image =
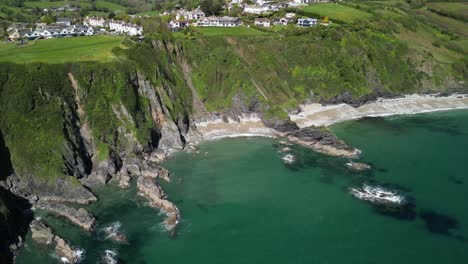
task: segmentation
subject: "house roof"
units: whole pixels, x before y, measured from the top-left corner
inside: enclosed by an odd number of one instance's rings
[[[270,22],[270,19],[266,18],[255,18],[255,22]]]

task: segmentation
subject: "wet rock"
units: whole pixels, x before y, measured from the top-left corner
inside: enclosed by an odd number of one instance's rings
[[[166,195],[162,189],[155,181],[153,178],[146,177],[140,176],[137,182],[137,186],[139,193],[146,197],[150,202],[150,206],[161,209],[167,216],[165,222],[166,226],[168,230],[174,230],[180,219],[180,214],[177,207],[172,203],[166,199]]]
[[[55,236],[52,231],[46,224],[41,221],[37,220],[33,220],[30,225],[32,237],[33,240],[41,244],[46,244],[48,245],[53,243],[54,241]]]
[[[357,171],[362,171],[371,169],[371,166],[369,164],[357,162],[350,162],[346,163],[346,165],[347,167]]]
[[[265,125],[266,126],[272,128],[281,133],[288,133],[293,132],[297,130],[299,130],[299,126],[294,122],[289,119],[285,120],[271,119],[264,119],[262,120]]]
[[[121,223],[119,222],[115,222],[106,226],[101,230],[104,234],[105,238],[113,241],[119,243],[128,243],[128,240],[126,235],[122,232],[121,227]]]
[[[301,129],[289,134],[288,138],[291,142],[296,143],[320,153],[331,156],[351,158],[359,158],[361,151],[352,147],[348,145],[343,141],[339,139],[326,128],[320,127],[310,127]]]
[[[94,216],[83,208],[76,209],[72,207],[67,206],[63,204],[52,202],[46,202],[36,205],[39,207],[44,209],[53,214],[64,218],[68,220],[74,224],[88,231],[92,230],[95,224],[95,220]]]
[[[67,263],[77,263],[79,259],[79,255],[77,253],[69,244],[69,243],[60,237],[55,235],[50,227],[49,227],[43,222],[39,220],[32,220],[30,227],[31,227],[32,239],[36,242],[40,244],[54,246],[57,256],[60,257],[61,261]]]

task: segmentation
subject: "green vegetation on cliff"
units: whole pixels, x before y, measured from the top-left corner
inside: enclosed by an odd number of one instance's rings
[[[319,16],[340,17],[343,23],[306,29],[288,27],[279,32],[260,31],[253,28],[229,29],[232,34],[218,28],[190,30],[186,34],[179,32],[176,39],[157,19],[142,21],[148,34],[144,42],[135,42],[129,39],[105,37],[62,39],[40,41],[20,47],[12,45],[0,46],[0,127],[11,156],[13,166],[18,174],[50,178],[77,174],[69,169],[91,154],[94,161],[102,161],[114,153],[135,151],[136,142],[144,148],[156,147],[161,136],[160,129],[168,120],[175,123],[183,135],[191,114],[200,106],[212,112],[243,111],[260,111],[268,118],[286,118],[286,112],[307,101],[361,103],[376,96],[420,92],[443,92],[466,91],[468,76],[467,41],[462,28],[457,28],[446,21],[449,17],[431,13],[444,19],[436,21],[420,16],[420,12],[433,12],[420,6],[412,9],[410,4],[380,1],[339,4],[319,5],[312,7],[320,11]],[[86,153],[80,130],[83,126],[89,130],[94,153]],[[342,14],[340,10],[354,10]]]

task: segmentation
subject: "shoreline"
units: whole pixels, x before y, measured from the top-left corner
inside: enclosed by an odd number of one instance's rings
[[[468,95],[464,94],[456,94],[444,97],[433,95],[414,95],[406,95],[402,98],[388,99],[382,99],[356,107],[345,104],[333,105],[322,105],[317,103],[301,105],[300,107],[302,111],[296,114],[290,114],[291,120],[297,123],[300,128],[314,126],[327,126],[347,121],[368,117],[382,117],[400,115],[408,115],[451,110],[468,109]]]
[[[390,99],[385,99],[381,98],[375,101],[356,107],[347,104],[327,105],[322,105],[318,103],[300,105],[301,112],[294,114],[289,114],[290,119],[294,122],[301,128],[313,126],[327,126],[343,122],[369,117],[383,117],[399,115],[408,115],[442,111],[468,109],[468,94],[456,94],[448,96],[426,95],[411,94],[400,98]],[[200,141],[208,141],[226,138],[245,137],[264,137],[275,138],[283,134],[263,124],[260,114],[243,114],[237,121],[230,118],[224,121],[222,117],[215,117],[197,120],[194,123],[198,132],[201,137],[191,142],[196,144]]]

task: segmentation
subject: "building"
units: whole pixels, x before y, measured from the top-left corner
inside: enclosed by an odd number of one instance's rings
[[[209,26],[228,27],[232,27],[239,26],[240,22],[239,18],[235,17],[226,17],[228,16],[221,17],[217,17],[211,16],[213,17],[206,17],[201,19],[197,21],[197,26]]]
[[[273,22],[274,25],[285,26],[287,26],[289,22],[289,19],[285,18],[281,18],[279,19],[275,19]]]
[[[317,25],[318,20],[314,18],[301,18],[297,20],[297,25],[301,27],[309,27]]]
[[[104,19],[100,17],[86,17],[84,21],[84,25],[95,27],[104,27],[105,21],[106,23],[105,19]]]
[[[197,20],[201,19],[205,17],[205,13],[199,9],[198,8],[192,11],[180,10],[176,13],[176,20],[184,20],[182,19],[189,20]]]
[[[189,23],[187,20],[174,20],[170,21],[169,25],[172,31],[177,31],[181,29],[186,28],[188,27]]]
[[[243,10],[244,13],[255,14],[259,15],[266,12],[270,11],[270,9],[268,5],[258,6],[260,5],[246,5]]]
[[[68,18],[57,18],[56,24],[67,26],[71,26],[71,20]]]
[[[127,23],[123,21],[119,20],[109,20],[108,23],[109,29],[116,32],[117,33],[122,34],[126,34],[131,36],[142,35],[143,33],[143,27],[139,26],[135,24]]]
[[[256,18],[254,22],[255,27],[256,26],[265,27],[269,27],[271,26],[271,22],[270,19],[266,18]]]

